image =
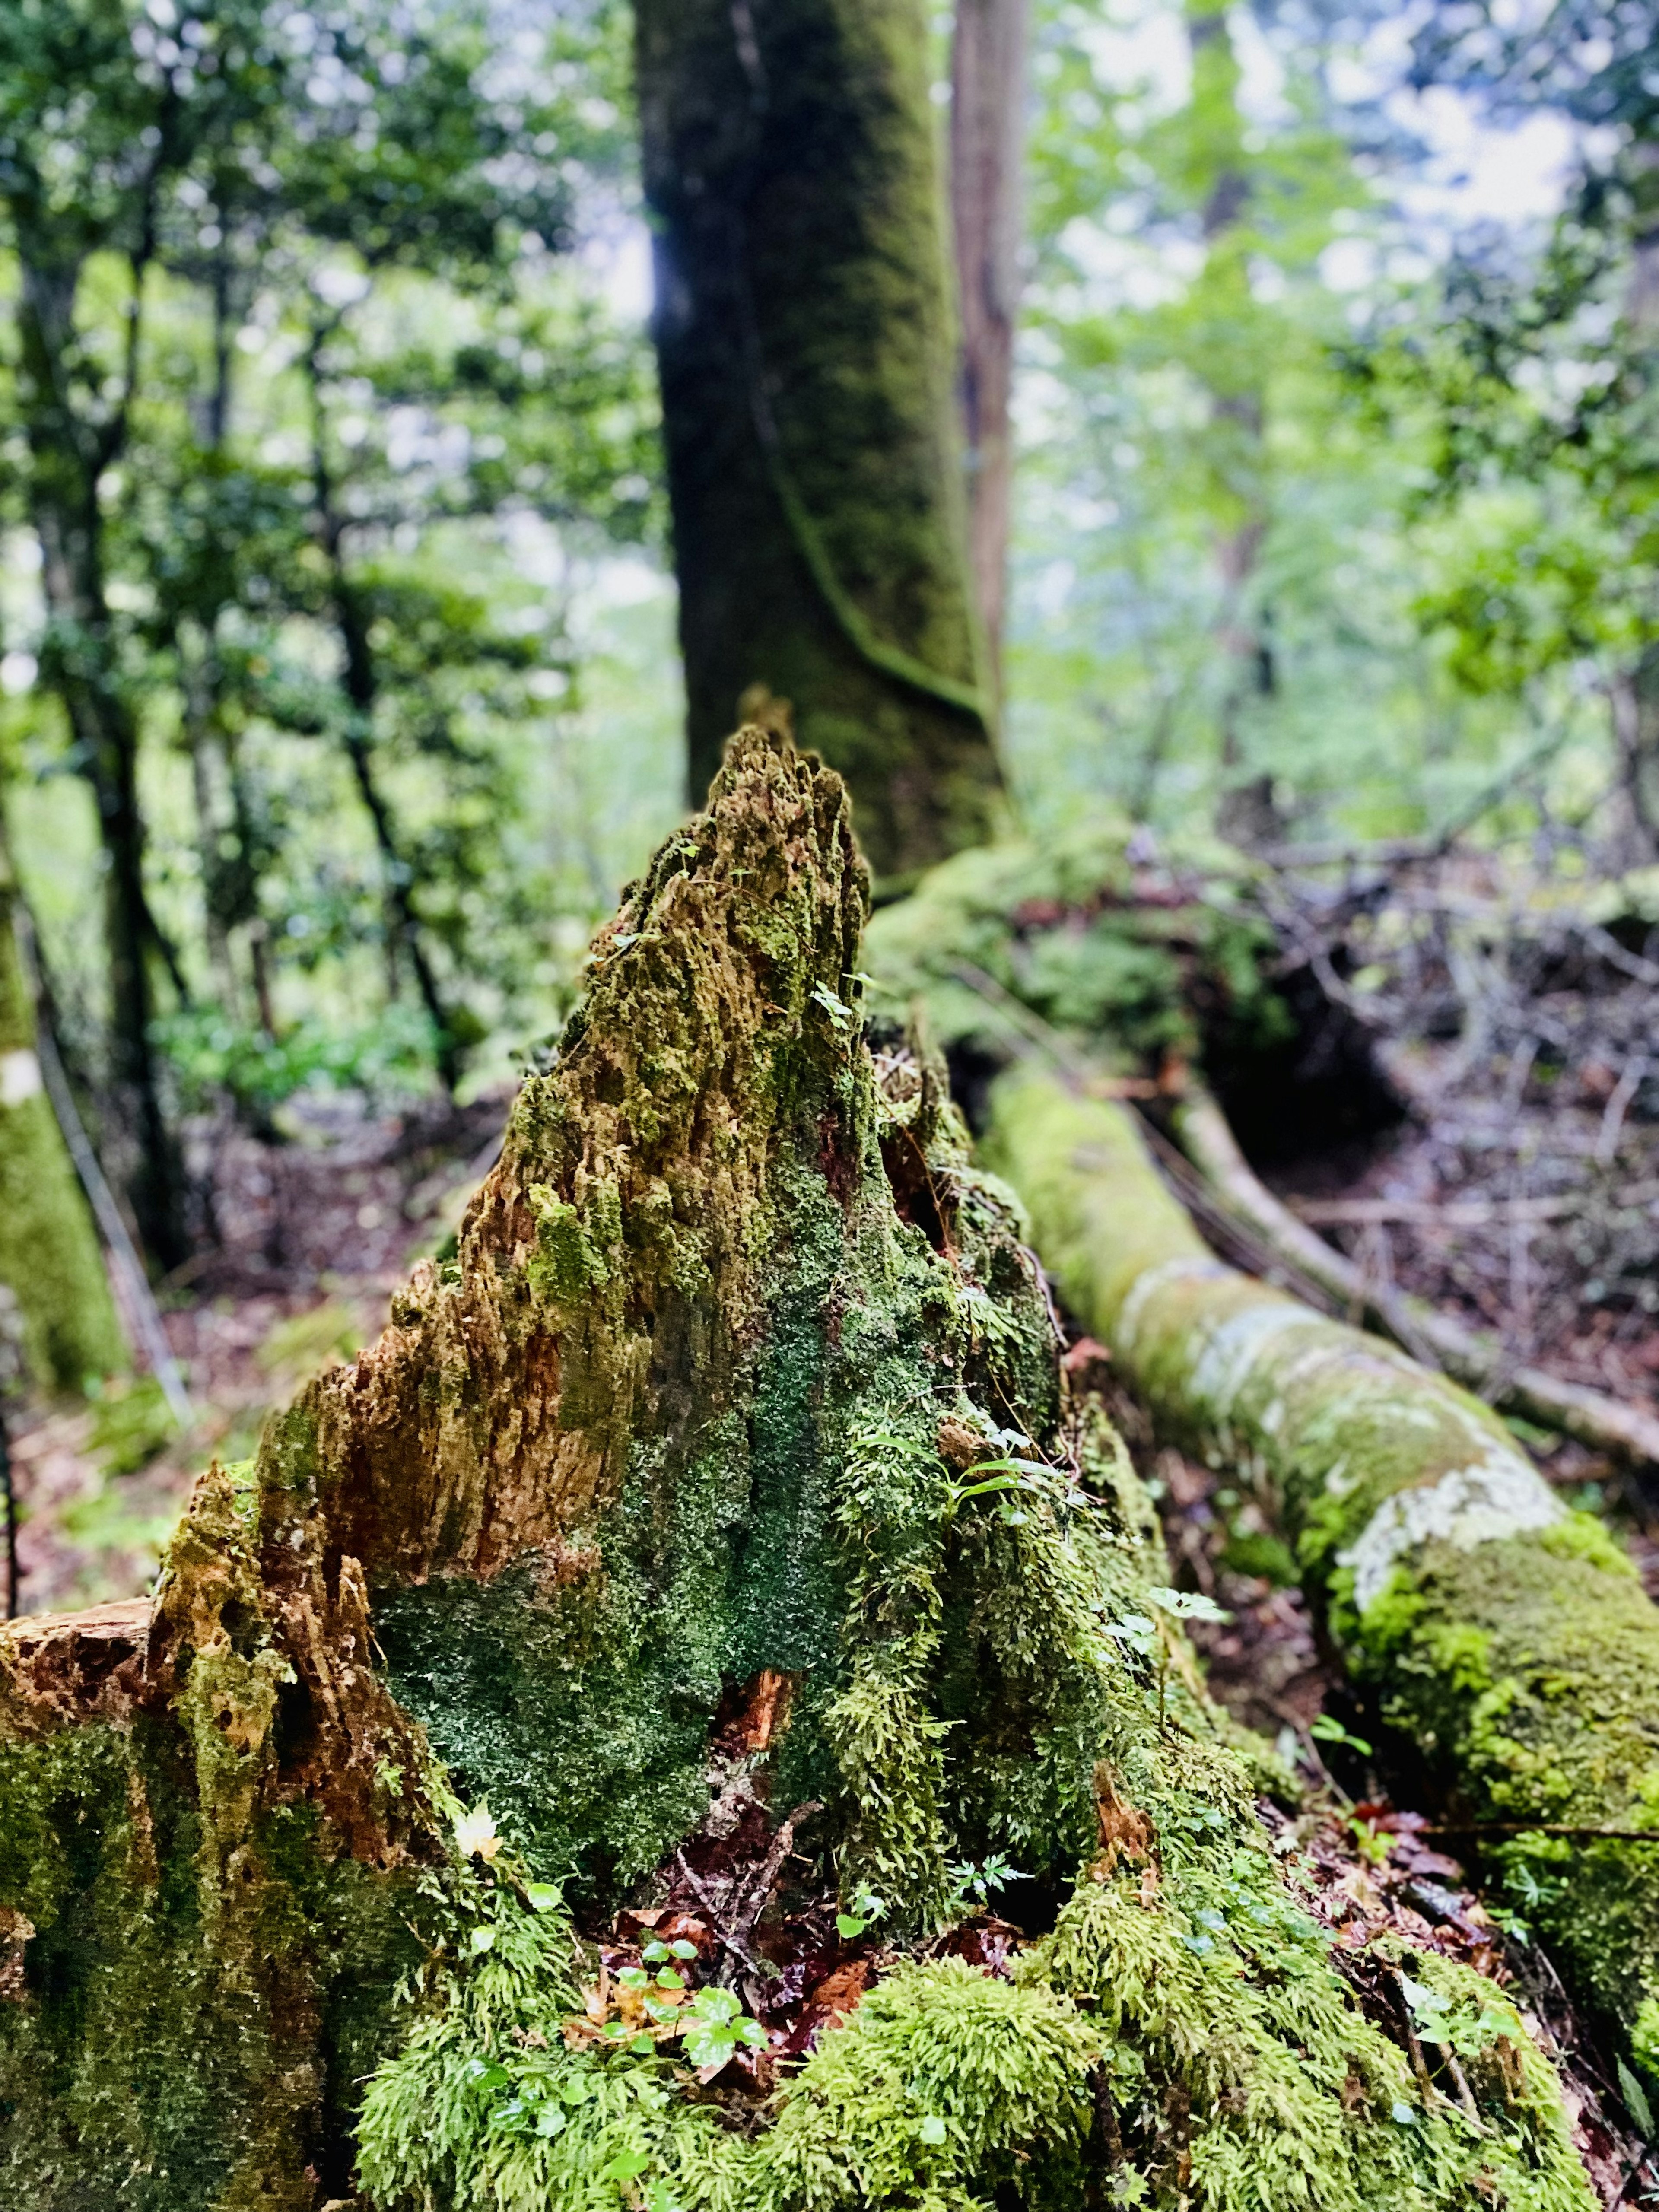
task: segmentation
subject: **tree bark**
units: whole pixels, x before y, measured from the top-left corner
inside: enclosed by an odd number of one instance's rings
[[[25,233],[21,240],[19,315],[22,377],[27,407],[31,516],[42,550],[42,585],[49,625],[43,664],[46,682],[62,703],[80,763],[94,793],[105,859],[105,934],[109,980],[111,1090],[131,1158],[125,1182],[142,1242],[152,1263],[168,1269],[186,1257],[183,1162],[161,1101],[159,1066],[149,1031],[155,1014],[150,963],[163,947],[144,885],[144,829],[137,791],[138,728],[118,668],[114,629],[105,587],[100,478],[120,453],[138,343],[140,302],[147,255],[133,263],[126,398],[100,431],[80,420],[66,396],[80,267],[57,265],[48,248]]]
[[[108,1376],[126,1364],[125,1348],[92,1221],[43,1085],[32,1000],[20,959],[12,921],[13,887],[0,845],[0,1279],[13,1291],[23,1318],[25,1357],[32,1376],[42,1389],[81,1391],[90,1378]]]
[[[528,1080],[451,1266],[418,1269],[378,1346],[318,1381],[268,1429],[255,1466],[204,1478],[151,1601],[0,1632],[0,2172],[29,2212],[318,2211],[361,2189],[375,2212],[575,2212],[604,2201],[714,2212],[873,2212],[1000,2203],[1078,2212],[1103,2190],[1247,2212],[1453,2212],[1477,2197],[1528,2212],[1590,2212],[1555,2077],[1496,1986],[1443,1960],[1425,1964],[1458,2028],[1479,2133],[1358,1996],[1291,1893],[1254,1805],[1260,1772],[1201,1693],[1134,1476],[1097,1415],[1062,1403],[1052,1321],[1005,1199],[969,1169],[962,1130],[925,1055],[890,1031],[872,1055],[854,1010],[865,885],[840,781],[757,728],[735,740],[708,811],[669,842],[596,945],[592,986],[549,1074]],[[715,2089],[670,1995],[630,2014],[592,1939],[620,1896],[646,1912],[747,1822],[763,1853],[758,1896],[688,1966],[706,2018],[765,1999],[760,1907],[790,1862],[820,1930],[884,1910],[880,1946],[846,1937],[872,1990],[768,2095]],[[1010,1979],[938,1948],[962,1911],[960,1873],[1003,1853],[1054,1919]]]
[[[927,17],[919,0],[646,0],[636,12],[638,78],[647,200],[658,221],[655,319],[687,685],[691,788],[704,787],[741,699],[787,701],[800,739],[843,774],[854,795],[860,840],[879,880],[895,881],[994,830],[1002,806],[985,659],[968,570],[963,487],[952,392],[954,343],[927,58]]]
[[[1236,342],[1234,359],[1197,372],[1209,388],[1215,477],[1232,514],[1214,532],[1214,556],[1223,595],[1218,639],[1226,666],[1219,717],[1224,787],[1218,811],[1219,832],[1245,845],[1261,842],[1282,830],[1267,777],[1243,781],[1242,717],[1249,699],[1270,696],[1276,687],[1275,659],[1266,623],[1251,604],[1257,564],[1267,527],[1264,364],[1252,359],[1241,369]],[[1237,100],[1240,71],[1224,6],[1198,0],[1185,16],[1194,70],[1190,118],[1208,180],[1200,217],[1206,262],[1201,282],[1212,296],[1212,315],[1249,301],[1250,287],[1241,228],[1251,195],[1243,119]]]
[[[1020,286],[1021,193],[1028,24],[1026,0],[957,0],[952,51],[951,130],[951,198],[961,319],[961,392],[969,476],[970,551],[980,620],[999,693],[1012,479],[1011,410],[1014,343]]]
[[[1593,1517],[1568,1511],[1496,1417],[1468,1393],[1395,1351],[1222,1264],[1158,1179],[1127,1111],[1027,1066],[1001,1076],[994,1089],[990,1151],[1030,1208],[1036,1246],[1074,1314],[1110,1347],[1127,1382],[1147,1399],[1163,1430],[1216,1465],[1245,1472],[1296,1547],[1306,1589],[1333,1643],[1397,1739],[1554,1954],[1583,2000],[1632,2063],[1659,2080],[1659,1617],[1626,1558]]]

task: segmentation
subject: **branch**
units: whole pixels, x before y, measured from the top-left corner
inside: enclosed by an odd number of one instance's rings
[[[1446,1313],[1370,1279],[1366,1272],[1319,1237],[1261,1184],[1246,1161],[1220,1109],[1206,1091],[1194,1085],[1174,1114],[1175,1127],[1184,1149],[1210,1193],[1245,1220],[1275,1255],[1317,1284],[1327,1294],[1404,1346],[1426,1364],[1436,1364],[1504,1411],[1593,1449],[1636,1469],[1659,1469],[1659,1419],[1593,1389],[1567,1382],[1533,1366],[1522,1367],[1504,1379],[1500,1371],[1502,1348]]]

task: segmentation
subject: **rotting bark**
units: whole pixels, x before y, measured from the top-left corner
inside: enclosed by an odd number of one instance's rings
[[[1519,2212],[1589,2212],[1555,2076],[1498,1989],[1431,1949],[1397,1958],[1443,2006],[1475,2122],[1303,1910],[1253,1805],[1264,1760],[1203,1698],[1134,1476],[1098,1415],[1063,1401],[1051,1318],[999,1188],[975,1172],[935,1068],[896,1031],[866,1045],[854,1007],[864,890],[839,781],[755,729],[737,738],[706,813],[666,844],[597,945],[592,985],[549,1074],[528,1081],[452,1265],[418,1269],[378,1346],[313,1383],[267,1433],[255,1467],[204,1479],[151,1603],[15,1626],[0,1638],[0,2172],[30,2212],[315,2210],[360,2187],[376,2212],[580,2212],[615,2203],[784,2212],[1145,2203],[1240,2212],[1449,2212],[1474,2200]],[[652,1914],[724,1822],[758,1822],[773,1879],[786,1808],[813,1912],[881,1891],[882,1940],[848,1939],[813,2051],[775,2087],[684,2062],[682,2000],[613,1983],[588,1937],[619,1897]],[[1013,1859],[1042,1911],[1027,1941],[1005,1929],[997,1967],[950,1954],[942,1934],[964,1917],[958,1866]],[[759,1957],[777,1930],[745,1905],[730,1934]]]
[[[964,489],[952,388],[955,350],[928,62],[928,21],[920,0],[777,0],[763,9],[722,0],[646,0],[635,11],[646,192],[659,221],[655,319],[687,684],[691,790],[705,787],[740,702],[787,701],[799,737],[844,775],[854,797],[859,836],[878,880],[899,879],[993,831],[1003,805],[984,655],[969,576]]]
[[[1496,1417],[1468,1393],[1388,1347],[1217,1261],[1158,1176],[1128,1112],[1030,1066],[1008,1072],[993,1087],[989,1152],[1029,1206],[1036,1246],[1073,1313],[1111,1347],[1123,1376],[1171,1437],[1249,1477],[1296,1547],[1305,1587],[1350,1670],[1501,1881],[1625,2056],[1659,2082],[1659,1619],[1627,1559],[1596,1520],[1567,1510]]]
[[[33,1379],[44,1389],[82,1390],[91,1378],[109,1376],[125,1364],[125,1348],[91,1218],[43,1084],[33,1007],[15,941],[12,915],[13,889],[0,847],[0,1279],[16,1297],[25,1327],[24,1354]]]

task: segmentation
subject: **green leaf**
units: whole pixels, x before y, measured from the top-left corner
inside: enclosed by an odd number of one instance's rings
[[[495,1927],[487,1925],[477,1925],[472,1929],[471,1936],[471,1948],[475,1954],[486,1954],[495,1947],[498,1933]]]
[[[921,2120],[917,2130],[920,2141],[931,2146],[942,2146],[947,2142],[948,2130],[945,2120],[939,2117],[929,2115]]]
[[[633,2180],[647,2170],[651,2161],[648,2154],[643,2152],[618,2152],[601,2170],[600,2178],[623,2183]]]
[[[865,1932],[867,1923],[861,1918],[842,1912],[836,1912],[836,1920],[837,1933],[843,1941],[854,1941]]]
[[[672,1956],[684,1961],[690,1961],[697,1957],[697,1946],[688,1939],[681,1938],[673,1942],[668,1948]]]
[[[561,1886],[556,1884],[543,1882],[532,1882],[526,1885],[526,1893],[533,1909],[539,1914],[561,1909],[563,1901]]]
[[[1621,2099],[1645,2141],[1652,2141],[1654,2134],[1654,2119],[1651,2106],[1646,2092],[1632,2069],[1622,2058],[1616,2060],[1616,2069]]]
[[[1391,2116],[1395,2122],[1402,2125],[1417,2125],[1418,2115],[1413,2107],[1402,2101],[1395,2101],[1391,2107]]]
[[[537,2119],[536,2132],[544,2138],[556,2137],[568,2124],[568,2116],[561,2106],[553,2102],[544,2103]]]
[[[1362,1757],[1371,1757],[1373,1747],[1370,1742],[1350,1733],[1341,1723],[1333,1716],[1322,1713],[1310,1724],[1310,1735],[1316,1741],[1341,1744],[1353,1750]]]

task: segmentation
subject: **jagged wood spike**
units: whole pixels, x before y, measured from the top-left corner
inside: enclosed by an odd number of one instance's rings
[[[1146,1499],[1104,1424],[1062,1403],[1053,1323],[1006,1194],[970,1166],[963,1132],[925,1054],[890,1035],[872,1055],[854,1004],[865,888],[839,781],[762,731],[735,738],[705,813],[665,845],[596,945],[592,987],[550,1073],[528,1080],[452,1266],[419,1268],[378,1345],[313,1383],[270,1427],[252,1468],[213,1471],[198,1487],[151,1603],[17,1626],[0,1636],[0,2197],[36,2212],[313,2212],[356,2198],[376,2212],[580,2212],[615,2201],[716,2212],[1024,2206],[1074,2212],[1099,2201],[1415,2212],[1481,2200],[1520,2212],[1585,2212],[1590,2202],[1552,2070],[1492,1985],[1443,1959],[1418,1963],[1459,2037],[1475,2129],[1363,2008],[1288,1888],[1254,1808],[1263,1759],[1206,1700],[1173,1617]],[[621,1893],[651,1890],[711,1811],[711,1774],[775,1809],[818,1802],[806,1844],[824,1900],[881,1889],[891,1937],[877,1989],[737,2128],[670,2057],[595,2041],[582,2021],[583,1938]],[[1058,1917],[1006,1980],[927,1949],[954,1913],[952,1862],[1002,1853],[1024,1871]],[[719,1733],[722,1700],[766,1692],[774,1723],[737,1753]]]

